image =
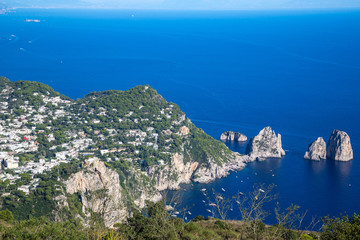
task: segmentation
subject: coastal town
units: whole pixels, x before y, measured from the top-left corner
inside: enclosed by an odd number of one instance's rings
[[[125,114],[118,113],[116,108],[108,109],[102,106],[97,108],[86,109],[87,103],[80,103],[59,95],[50,88],[44,90],[42,85],[37,83],[34,89],[27,91],[26,88],[32,88],[34,84],[27,82],[25,88],[16,88],[7,79],[3,78],[2,82],[0,109],[0,157],[2,169],[0,176],[2,182],[7,182],[11,185],[21,180],[22,176],[27,175],[29,179],[26,184],[16,187],[27,194],[38,185],[40,179],[35,176],[51,170],[56,166],[68,163],[74,159],[84,159],[95,155],[106,161],[127,161],[140,171],[153,160],[160,165],[164,165],[171,155],[173,138],[186,137],[189,133],[189,129],[185,124],[185,116],[174,104],[166,103],[157,113],[153,112],[150,118],[148,111],[144,116],[140,117],[138,112],[149,108],[142,105],[136,106],[136,109],[126,110]],[[167,120],[171,123],[164,129],[154,128],[160,124]],[[112,121],[108,122],[108,116],[116,113],[117,125]],[[119,124],[131,125],[135,128],[129,127],[118,127]],[[142,87],[142,91],[150,90],[148,86]],[[89,99],[94,100],[94,95]],[[113,128],[108,127],[113,124]]]

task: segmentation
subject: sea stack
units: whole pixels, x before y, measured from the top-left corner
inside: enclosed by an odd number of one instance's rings
[[[327,146],[327,158],[338,161],[348,161],[353,159],[353,150],[350,142],[350,138],[348,134],[346,132],[334,129],[328,141]]]
[[[246,149],[246,154],[248,154],[251,160],[263,160],[267,158],[280,158],[285,155],[285,151],[282,149],[281,136],[280,134],[276,135],[274,131],[270,127],[266,127],[260,131],[258,135],[250,139],[250,141]]]
[[[238,132],[229,131],[225,131],[227,132],[222,133],[220,137],[221,140],[235,141],[240,142],[245,142],[247,141],[247,137],[243,134]]]
[[[322,137],[318,137],[314,142],[309,145],[308,150],[305,154],[304,157],[305,159],[314,160],[326,159],[326,144],[323,138]]]

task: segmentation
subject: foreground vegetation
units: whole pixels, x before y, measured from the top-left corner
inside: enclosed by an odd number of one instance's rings
[[[58,222],[52,221],[44,217],[40,218],[32,218],[28,220],[15,221],[11,212],[7,210],[0,211],[0,239],[105,239],[160,239],[184,239],[188,240],[195,239],[309,239],[360,239],[360,216],[356,214],[350,217],[345,215],[341,218],[331,218],[327,217],[323,219],[323,226],[321,232],[313,232],[289,229],[282,225],[278,224],[271,226],[265,225],[261,220],[241,221],[234,221],[214,219],[213,218],[205,219],[201,216],[195,217],[192,222],[185,223],[182,219],[171,217],[169,213],[165,210],[165,205],[161,202],[156,203],[148,203],[148,207],[141,213],[137,211],[123,224],[116,224],[114,229],[105,228],[102,224],[93,222],[90,226],[85,227],[78,221],[70,221]]]

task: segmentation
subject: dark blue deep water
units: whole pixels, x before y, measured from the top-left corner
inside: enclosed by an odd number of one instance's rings
[[[63,10],[19,10],[15,13],[0,16],[0,74],[14,81],[19,79],[43,82],[71,98],[79,98],[92,91],[111,89],[125,90],[139,84],[149,84],[168,100],[177,103],[193,122],[217,139],[223,131],[230,130],[239,131],[251,137],[264,127],[269,125],[283,136],[283,146],[287,151],[284,159],[273,159],[249,164],[245,169],[207,185],[199,184],[187,185],[182,193],[184,205],[191,207],[192,215],[207,215],[200,190],[204,187],[220,191],[221,187],[227,191],[223,194],[230,196],[240,191],[249,191],[254,183],[262,182],[277,185],[275,192],[279,194],[279,201],[283,208],[294,202],[309,211],[308,216],[338,215],[344,212],[351,214],[355,211],[360,213],[360,37],[360,12],[353,11],[233,12],[186,12]],[[354,151],[354,160],[346,163],[329,161],[314,162],[302,159],[308,145],[320,135],[327,141],[332,129],[344,130],[350,135]],[[232,150],[244,153],[244,146],[227,143]],[[40,23],[23,22],[25,18],[40,18]],[[232,218],[239,217],[233,213]]]

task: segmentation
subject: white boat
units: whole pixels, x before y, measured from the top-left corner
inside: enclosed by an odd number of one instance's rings
[[[188,213],[189,215],[193,215],[192,214],[189,210]]]
[[[224,192],[225,192],[225,189],[223,188],[220,189]]]
[[[37,19],[25,19],[25,22],[34,22],[38,23],[41,21]]]
[[[208,211],[210,213],[212,213],[212,211],[208,209],[205,210]]]
[[[260,188],[259,191],[260,192],[264,193],[265,191],[264,190]]]
[[[206,190],[206,188],[204,188],[199,191],[205,192]]]

